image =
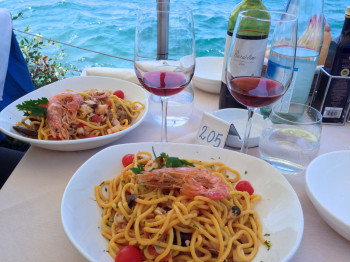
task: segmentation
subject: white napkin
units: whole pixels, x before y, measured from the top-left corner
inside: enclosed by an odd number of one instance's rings
[[[112,77],[124,80],[129,81],[138,85],[140,85],[140,83],[134,71],[134,69],[122,68],[117,68],[97,67],[92,67],[88,68],[85,68],[82,73],[81,76],[97,76]]]
[[[4,86],[7,72],[9,56],[11,43],[12,31],[12,19],[11,14],[8,9],[0,8],[0,63],[0,101],[4,100],[3,99],[2,96],[3,96]]]

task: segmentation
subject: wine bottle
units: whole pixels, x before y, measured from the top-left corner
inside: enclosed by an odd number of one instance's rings
[[[228,25],[225,47],[224,63],[222,75],[222,80],[220,92],[219,109],[228,108],[246,108],[233,98],[228,89],[225,77],[226,75],[226,62],[234,29],[238,14],[241,11],[251,9],[255,9],[268,10],[264,5],[261,0],[244,0],[236,6],[231,13],[229,18]]]
[[[326,59],[324,68],[329,73],[334,76],[350,76],[350,6],[348,6],[345,15],[345,19],[343,27],[340,35],[331,41],[328,53]]]

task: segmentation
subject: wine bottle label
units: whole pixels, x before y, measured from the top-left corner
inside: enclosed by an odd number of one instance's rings
[[[350,75],[350,52],[343,52],[341,55],[341,61],[340,76],[344,76],[346,77]]]
[[[229,34],[229,31],[226,37],[225,48],[224,58],[222,74],[222,82],[226,84],[227,86],[226,79],[226,66],[227,58],[231,42],[232,38],[232,34]]]
[[[261,76],[262,72],[267,44],[267,35],[265,38],[259,37],[244,37],[236,36],[233,48],[229,67],[230,73],[232,77],[239,76]]]

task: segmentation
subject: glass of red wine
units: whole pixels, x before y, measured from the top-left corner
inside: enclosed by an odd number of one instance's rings
[[[168,97],[179,93],[189,84],[193,76],[195,67],[195,42],[192,10],[188,7],[181,4],[169,3],[168,1],[162,2],[154,1],[154,3],[142,3],[138,10],[135,38],[134,55],[134,66],[136,74],[141,84],[146,90],[155,95],[160,96],[161,100],[162,114],[162,121],[161,142],[167,142],[167,115]]]
[[[254,113],[257,108],[264,107],[272,104],[279,100],[285,93],[289,87],[293,78],[296,48],[297,20],[296,16],[284,12],[260,10],[246,10],[239,13],[235,26],[226,63],[226,79],[228,88],[231,94],[238,102],[247,107],[248,111],[248,119],[244,137],[242,143],[241,152],[246,153],[248,149],[248,141],[252,124],[252,118]]]

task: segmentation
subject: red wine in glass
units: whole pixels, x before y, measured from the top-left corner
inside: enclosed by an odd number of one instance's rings
[[[240,103],[246,106],[255,108],[259,107],[263,107],[272,104],[276,101],[285,93],[285,89],[283,85],[275,80],[269,79],[262,77],[248,77],[244,76],[242,77],[236,77],[231,80],[230,86],[229,90],[233,97],[237,99]]]
[[[169,96],[174,95],[182,91],[186,87],[188,83],[184,74],[180,72],[173,72],[165,71],[167,72],[159,71],[154,71],[152,72],[148,72],[143,75],[142,79],[138,73],[138,78],[144,88],[150,92],[156,95],[161,96]]]

